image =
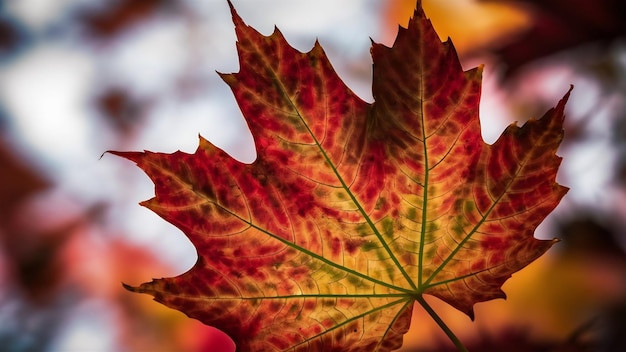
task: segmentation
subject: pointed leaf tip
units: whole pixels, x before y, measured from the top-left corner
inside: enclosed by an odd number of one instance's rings
[[[122,282],[121,285],[122,283],[123,288],[131,292],[136,292],[134,293],[140,292],[139,287],[135,287]]]
[[[570,95],[574,88],[574,84],[570,84],[570,87],[562,99],[559,101],[558,106],[561,107],[561,111],[562,109],[563,111],[566,104],[569,99]]]
[[[240,26],[247,26],[236,10],[236,9],[232,3],[231,0],[227,0],[231,14],[231,17],[236,30],[236,36],[237,34],[238,40],[239,38],[239,30],[237,30]]]
[[[236,16],[238,17],[235,7],[233,5],[231,0],[227,0],[227,3],[229,7],[231,14],[231,16],[235,17]]]

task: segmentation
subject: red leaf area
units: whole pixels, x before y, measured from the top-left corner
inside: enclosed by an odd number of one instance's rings
[[[389,351],[401,347],[403,335],[409,328],[413,303],[426,294],[434,295],[472,317],[475,303],[505,296],[500,288],[504,281],[545,252],[555,241],[536,240],[532,235],[536,227],[568,191],[554,181],[561,158],[554,154],[562,138],[563,109],[569,93],[540,119],[509,126],[492,146],[481,139],[478,112],[482,69],[463,71],[451,42],[441,43],[419,4],[407,29],[401,28],[392,48],[373,43],[373,105],[360,100],[338,77],[318,42],[307,54],[292,49],[278,30],[266,37],[245,24],[232,7],[241,72],[220,75],[231,88],[255,140],[258,157],[252,164],[240,163],[201,137],[196,153],[112,152],[137,163],[154,182],[156,197],[141,203],[183,231],[197,248],[199,258],[193,269],[177,277],[154,280],[129,290],[153,295],[155,300],[226,332],[242,351]]]

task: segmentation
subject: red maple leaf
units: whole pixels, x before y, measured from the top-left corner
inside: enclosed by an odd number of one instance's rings
[[[554,155],[562,137],[563,110],[567,96],[541,119],[509,126],[492,146],[481,139],[478,111],[481,68],[463,71],[451,42],[441,43],[419,4],[407,29],[401,28],[392,48],[373,43],[373,95],[376,101],[370,105],[356,96],[337,76],[318,42],[307,54],[293,49],[278,30],[266,37],[245,24],[232,7],[241,72],[221,76],[232,89],[255,140],[258,157],[251,165],[238,162],[203,138],[195,153],[112,152],[136,162],[154,182],[156,196],[142,204],[182,230],[197,248],[199,258],[193,269],[177,277],[154,280],[129,290],[151,294],[158,301],[229,334],[242,351],[387,351],[399,348],[409,327],[414,301],[424,306],[446,331],[446,327],[422,297],[426,294],[436,296],[472,317],[475,303],[505,296],[500,287],[506,279],[544,253],[555,242],[533,238],[534,229],[558,203],[567,190],[554,181],[561,158]]]

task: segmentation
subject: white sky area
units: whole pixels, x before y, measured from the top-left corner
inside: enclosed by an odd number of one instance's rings
[[[165,16],[140,24],[105,46],[84,42],[79,34],[47,40],[46,30],[64,21],[70,8],[78,3],[100,3],[94,0],[8,0],[5,10],[29,25],[35,34],[35,43],[9,61],[0,63],[0,102],[8,113],[10,131],[18,146],[37,161],[59,186],[59,191],[87,205],[102,202],[110,205],[112,221],[131,242],[151,248],[181,273],[191,267],[196,259],[195,250],[180,231],[137,203],[153,196],[153,185],[140,169],[128,161],[108,155],[100,159],[101,154],[108,149],[171,152],[179,150],[194,152],[200,134],[241,160],[249,162],[254,158],[252,140],[230,91],[215,72],[238,72],[234,31],[226,0],[186,0],[197,21],[192,29],[187,23]],[[318,37],[340,77],[363,99],[371,101],[370,75],[364,75],[372,64],[369,54],[370,38],[380,39],[379,1],[375,0],[232,0],[243,20],[264,34],[271,34],[275,24],[298,50],[308,51]],[[613,158],[607,143],[596,143],[576,146],[563,164],[563,172],[584,177],[567,177],[571,200],[579,203],[605,202],[605,207],[612,204],[601,191],[607,185]],[[140,97],[154,96],[145,125],[134,139],[121,142],[112,129],[94,117],[93,96],[105,84],[116,84],[128,88]],[[493,142],[510,121],[525,119],[529,116],[513,117],[507,103],[510,98],[499,92],[495,73],[486,65],[481,110],[483,133],[487,141]],[[577,77],[575,72],[561,71],[551,78],[531,77],[527,89],[549,96],[555,105],[572,83],[576,85],[568,109],[588,109],[597,91],[592,85]],[[85,341],[103,340],[98,346],[114,347],[112,333],[100,334],[109,317],[104,316],[101,321],[92,321],[94,311],[102,311],[101,306],[95,305],[82,308],[57,345],[58,350],[80,348]],[[174,96],[176,80],[191,65],[194,71],[189,73],[210,82],[197,95],[183,100]],[[609,135],[607,115],[601,113],[592,124],[601,139]],[[466,69],[475,66],[463,63]]]

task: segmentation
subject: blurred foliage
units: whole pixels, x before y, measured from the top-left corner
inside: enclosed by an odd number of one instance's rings
[[[102,8],[95,11],[92,9],[80,12],[78,16],[78,21],[87,28],[89,34],[98,39],[111,39],[121,34],[132,26],[148,19],[158,13],[165,13],[175,9],[177,2],[170,0],[126,0],[102,4]]]
[[[531,14],[532,26],[504,46],[494,42],[492,46],[502,62],[506,63],[508,71],[516,71],[524,65],[562,51],[592,43],[602,45],[601,50],[607,50],[617,40],[626,36],[626,3],[621,0],[599,0],[595,1],[579,0],[481,0],[486,3],[497,3],[520,7]]]

